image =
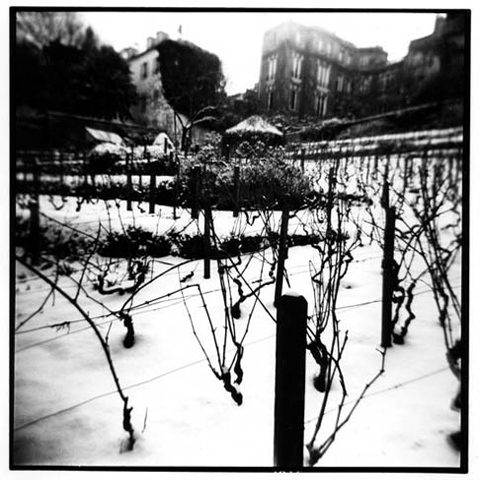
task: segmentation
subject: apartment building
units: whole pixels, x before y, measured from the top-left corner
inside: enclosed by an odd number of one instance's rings
[[[425,84],[440,76],[451,75],[452,64],[459,73],[456,83],[460,82],[463,71],[466,19],[461,13],[450,13],[445,17],[438,17],[433,34],[424,38],[412,41],[407,56],[399,62],[389,63],[387,53],[379,46],[359,49],[353,44],[320,27],[310,27],[291,22],[284,23],[266,32],[264,36],[259,84],[259,101],[263,109],[269,111],[284,111],[321,118],[334,117],[365,116],[408,106]]]
[[[148,37],[145,50],[141,52],[133,48],[126,48],[120,52],[122,56],[128,63],[131,73],[132,83],[136,86],[139,97],[139,103],[131,108],[131,113],[133,118],[137,123],[159,128],[171,133],[174,129],[174,122],[173,111],[166,101],[163,95],[159,61],[159,54],[156,47],[164,40],[170,37],[165,33],[160,31],[153,37]]]

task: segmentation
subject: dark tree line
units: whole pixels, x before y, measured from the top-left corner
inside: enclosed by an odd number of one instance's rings
[[[135,87],[131,82],[128,64],[112,47],[101,44],[93,30],[84,26],[80,18],[74,12],[36,11],[16,11],[16,43],[14,47],[12,68],[13,76],[12,89],[15,106],[36,110],[40,112],[55,111],[107,119],[131,119],[130,109],[139,99]],[[192,128],[198,124],[221,132],[249,116],[260,112],[256,92],[249,91],[241,98],[228,98],[225,92],[225,80],[221,61],[218,56],[189,42],[167,39],[158,45],[161,82],[164,98],[176,113],[178,129],[181,133],[182,147],[188,150]]]
[[[16,107],[25,106],[43,111],[50,110],[109,119],[117,118],[126,119],[130,118],[129,108],[137,99],[136,89],[131,82],[128,64],[112,47],[100,44],[91,27],[81,30],[81,25],[76,17],[62,17],[59,12],[50,13],[46,12],[23,12],[23,16],[17,14],[17,41],[15,47],[13,61],[13,88]]]

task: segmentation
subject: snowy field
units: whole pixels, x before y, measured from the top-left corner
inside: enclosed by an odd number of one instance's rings
[[[273,467],[273,425],[275,378],[275,331],[274,284],[261,290],[260,298],[265,308],[256,304],[244,343],[242,392],[243,404],[239,407],[212,372],[192,331],[186,305],[208,355],[213,358],[215,353],[197,287],[190,287],[180,294],[178,288],[199,284],[212,317],[222,318],[224,306],[216,268],[213,262],[211,279],[203,279],[203,261],[192,261],[171,269],[185,260],[171,256],[155,260],[151,276],[170,270],[142,290],[135,302],[138,308],[134,309],[135,343],[131,349],[124,348],[125,327],[107,311],[119,309],[128,297],[117,294],[102,297],[105,308],[80,293],[79,302],[109,339],[110,351],[122,386],[129,398],[136,441],[132,451],[125,451],[126,434],[122,427],[122,402],[117,393],[105,356],[92,330],[72,306],[57,294],[50,298],[41,312],[22,326],[14,335],[14,374],[13,457],[15,466],[250,467]],[[412,322],[404,345],[395,345],[387,351],[384,374],[375,382],[316,467],[398,467],[459,468],[461,455],[447,442],[447,436],[459,429],[460,415],[450,407],[459,385],[447,365],[445,346],[436,307],[427,286],[418,286],[413,308],[417,318]],[[349,335],[342,362],[348,394],[346,408],[353,405],[365,386],[380,370],[382,251],[375,243],[358,248],[340,291],[338,305],[340,328]],[[106,211],[104,202],[83,205],[79,213],[73,200],[58,211],[42,196],[41,212],[94,234],[100,222],[114,226],[136,224],[160,233],[191,223],[188,211],[178,211],[182,218],[174,220],[170,207],[156,207],[156,215],[143,214],[135,207],[133,212],[127,212],[123,203]],[[49,289],[45,283],[16,262],[16,326],[41,306]],[[309,246],[290,248],[286,265],[291,290],[304,294],[311,309],[313,298],[308,265],[317,253]],[[311,439],[323,395],[314,388],[312,383],[318,367],[307,353],[305,424],[305,444]],[[218,236],[229,234],[236,221],[229,212],[213,212]],[[334,423],[341,386],[335,383],[325,420],[325,436]],[[239,331],[245,331],[254,299],[248,299],[236,324]],[[253,283],[258,277],[262,263],[254,256],[245,276]],[[459,259],[452,270],[451,283],[460,295],[461,272]],[[77,289],[68,277],[58,280],[67,292],[73,295]],[[85,282],[87,293],[98,298],[89,280]],[[259,232],[256,223],[248,226],[249,233]],[[234,352],[230,344],[226,356],[232,358]],[[292,220],[291,234],[299,228]],[[194,223],[189,228],[194,234],[198,225]]]

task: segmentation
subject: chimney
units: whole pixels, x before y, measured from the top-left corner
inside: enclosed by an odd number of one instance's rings
[[[445,17],[441,16],[442,15],[437,15],[436,17],[434,29],[434,33],[436,33],[438,34],[442,32],[444,28],[445,24]]]
[[[155,45],[155,38],[153,37],[148,37],[147,40],[147,50],[151,48]]]
[[[160,31],[158,31],[156,35],[156,40],[157,44],[160,43],[169,37],[167,33]]]

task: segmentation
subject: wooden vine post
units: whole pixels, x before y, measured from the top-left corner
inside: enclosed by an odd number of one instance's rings
[[[279,299],[277,311],[276,358],[275,389],[274,420],[274,466],[284,469],[295,469],[303,466],[304,438],[305,379],[306,334],[307,314],[307,302],[303,296],[285,295]]]
[[[37,157],[33,157],[32,160],[33,188],[33,194],[29,203],[30,213],[30,237],[31,255],[32,263],[36,265],[39,261],[40,253],[40,211],[39,202],[40,180],[40,165]]]
[[[366,176],[365,180],[367,184],[368,183],[370,179],[370,172],[371,158],[372,157],[368,156],[366,158]]]
[[[175,221],[178,217],[177,214],[179,191],[179,185],[181,173],[181,166],[177,151],[178,146],[178,142],[176,140],[175,142],[175,152],[174,156],[175,158],[176,172],[175,191],[175,195],[173,209],[173,218]],[[176,129],[175,131],[175,139],[176,137]],[[174,118],[176,119],[176,115]]]
[[[138,173],[138,183],[140,190],[142,193],[143,196],[143,177],[142,173],[144,172],[144,165],[142,162],[137,169]],[[132,148],[132,158],[134,151],[132,146]],[[145,158],[144,155],[143,158]]]
[[[133,146],[132,148],[132,152],[126,154],[126,170],[127,192],[127,211],[132,211],[132,181],[131,168],[133,156]]]
[[[389,179],[388,181],[389,173],[389,158],[387,155],[386,160],[384,172],[384,178],[383,187],[382,191],[381,204],[384,209],[388,209],[390,200],[389,199]]]
[[[191,219],[198,219],[199,213],[200,198],[201,180],[201,166],[198,165],[193,168],[193,183],[192,202],[192,206]]]
[[[238,217],[241,206],[240,203],[240,168],[237,164],[235,167],[234,165],[234,200],[233,215],[234,217]]]
[[[454,176],[454,159],[453,155],[447,157],[448,167],[448,175],[450,186],[453,182]]]
[[[406,155],[404,160],[405,164],[404,169],[404,192],[410,185],[410,184],[412,173],[412,169],[413,157]]]
[[[395,207],[389,206],[388,163],[388,157],[385,169],[385,173],[382,200],[382,203],[386,213],[385,229],[384,234],[384,248],[382,265],[383,267],[382,290],[382,317],[381,340],[381,347],[386,348],[392,346],[392,299],[395,281],[394,276],[394,250],[395,228],[395,218],[396,214]]]
[[[459,185],[459,183],[461,180],[460,176],[462,172],[463,164],[462,165],[463,152],[461,151],[460,150],[460,154],[456,156],[455,161],[455,176],[454,183],[455,185]]]
[[[332,228],[332,218],[331,218],[333,207],[334,191],[336,186],[336,182],[335,167],[331,166],[329,170],[328,192],[327,199],[327,208],[326,206],[327,214],[327,235],[330,235]],[[329,244],[330,246],[330,241]]]
[[[394,207],[388,207],[386,210],[386,218],[384,244],[383,268],[382,305],[382,347],[392,347],[392,299],[394,288],[394,249],[395,227],[395,218],[396,212]]]
[[[89,184],[88,183],[88,166],[87,155],[85,151],[83,153],[82,151],[83,163],[84,182],[85,185]]]
[[[89,159],[86,157],[87,158],[86,163],[86,167],[89,173],[90,173],[90,177],[92,188],[95,188],[96,180],[96,166],[91,165],[91,162],[87,160]],[[101,170],[100,171],[101,174],[103,169]]]
[[[288,237],[289,209],[285,207],[282,212],[279,245],[279,249],[277,269],[277,276],[275,290],[274,305],[277,306],[279,300],[282,294],[283,280],[284,275],[285,261],[287,257],[288,249],[287,243]]]
[[[64,182],[64,166],[63,155],[64,157],[63,151],[60,151],[59,156],[59,178],[61,187],[63,188]]]
[[[211,275],[210,260],[211,262],[211,238],[210,240],[211,232],[211,208],[209,203],[207,202],[205,206],[204,215],[204,278],[209,279]]]
[[[153,166],[151,159],[150,152],[147,151],[148,168],[150,176],[149,197],[149,214],[151,214],[155,213],[155,198],[156,182],[156,178]]]

